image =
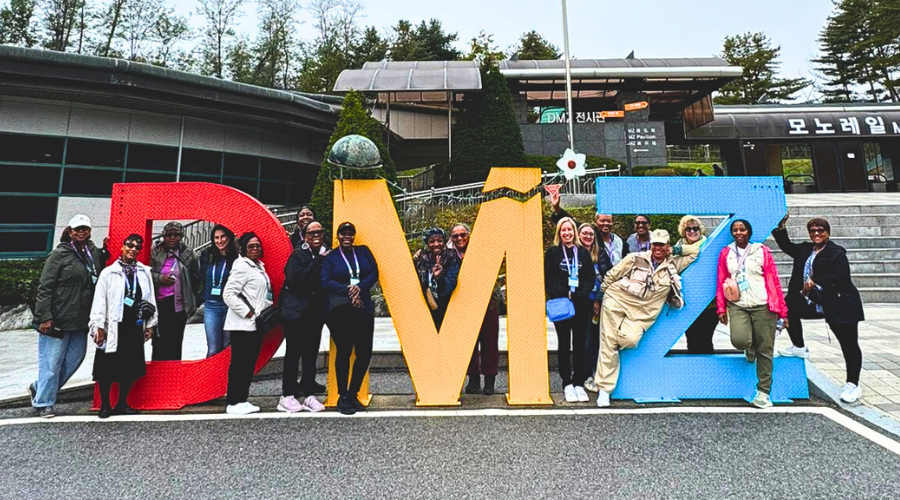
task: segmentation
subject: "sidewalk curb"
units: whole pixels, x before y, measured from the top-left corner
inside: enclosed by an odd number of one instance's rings
[[[833,382],[808,359],[805,362],[808,380],[813,394],[834,404],[840,408],[874,425],[883,430],[900,437],[900,423],[895,420],[886,412],[866,405],[862,403],[850,404],[845,403],[840,400],[841,387]]]

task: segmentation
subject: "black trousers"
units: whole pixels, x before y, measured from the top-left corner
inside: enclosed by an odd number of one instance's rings
[[[182,347],[187,316],[185,311],[175,312],[175,296],[171,296],[157,300],[158,320],[157,331],[152,340],[152,361],[182,360]]]
[[[355,396],[359,391],[369,367],[372,355],[374,330],[374,314],[366,313],[349,306],[342,306],[330,312],[327,321],[331,336],[336,346],[335,361],[335,375],[340,395],[349,394]],[[350,358],[353,352],[356,356],[351,373]]]
[[[260,352],[265,332],[249,331],[233,331],[229,331],[231,341],[231,359],[228,374],[227,395],[226,399],[227,404],[231,405],[247,401],[249,396],[249,389],[253,378],[255,365]]]
[[[303,315],[298,321],[283,320],[286,347],[283,372],[282,391],[283,396],[310,395],[314,393],[312,386],[315,382],[317,371],[316,365],[320,346],[324,321],[320,311],[314,314]],[[302,375],[299,385],[297,378],[302,363]]]
[[[834,333],[840,344],[845,361],[847,376],[846,381],[858,385],[862,362],[862,355],[858,340],[858,322],[852,323],[828,323],[828,325]]]
[[[713,338],[718,322],[718,316],[715,308],[707,308],[701,312],[697,318],[685,333],[687,344],[687,349],[689,354],[714,354]]]
[[[586,337],[588,333],[588,327],[591,322],[592,304],[588,303],[575,303],[575,316],[567,320],[554,323],[558,341],[558,370],[564,387],[571,384],[581,387],[588,376]]]

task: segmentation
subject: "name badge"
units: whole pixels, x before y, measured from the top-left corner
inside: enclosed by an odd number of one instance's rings
[[[221,288],[213,287],[212,289],[211,287],[210,294],[213,296],[220,296],[221,294]]]
[[[98,280],[98,277],[94,275],[91,276],[92,282],[94,284],[96,284]]]
[[[579,279],[577,278],[571,278],[571,276],[568,280],[568,286],[571,287],[578,287],[579,285]]]
[[[272,301],[273,299],[273,294],[270,290],[268,293],[267,291],[267,300]]]
[[[350,280],[350,286],[358,286],[360,281],[359,278],[355,278],[351,277]]]
[[[742,276],[741,276],[738,281],[739,290],[744,291],[748,289],[749,289],[749,284],[747,280]]]
[[[134,302],[134,299],[131,297],[125,297],[123,302],[126,307],[130,307],[133,306]]]

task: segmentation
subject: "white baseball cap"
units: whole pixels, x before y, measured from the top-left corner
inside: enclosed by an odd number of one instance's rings
[[[91,228],[91,221],[86,215],[82,214],[76,214],[69,220],[68,225],[69,228],[86,227]]]

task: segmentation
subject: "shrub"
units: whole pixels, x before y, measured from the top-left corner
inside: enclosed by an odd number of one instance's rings
[[[33,309],[41,273],[46,259],[41,257],[36,259],[10,260],[0,260],[0,305],[13,305],[25,303]]]

